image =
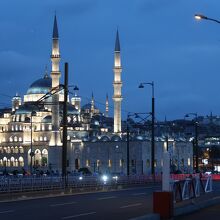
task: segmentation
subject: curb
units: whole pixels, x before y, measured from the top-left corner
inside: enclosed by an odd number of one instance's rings
[[[174,217],[180,216],[182,215],[186,215],[200,210],[220,203],[220,196],[215,196],[217,197],[214,197],[204,202],[191,204],[184,207],[178,208],[175,210],[174,211]]]

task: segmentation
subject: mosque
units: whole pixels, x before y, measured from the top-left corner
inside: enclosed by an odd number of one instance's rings
[[[59,36],[56,15],[54,21],[52,40],[52,49],[51,58],[52,66],[50,76],[46,70],[44,76],[31,84],[23,98],[17,94],[12,99],[12,105],[10,109],[0,109],[0,170],[19,170],[23,169],[27,171],[45,170],[61,172],[62,162],[62,122],[64,94],[62,90],[57,92],[50,96],[46,95],[52,90],[54,91],[59,88],[61,75],[60,68]],[[122,96],[122,80],[121,75],[122,71],[121,62],[119,34],[117,30],[116,37],[114,55],[114,72],[113,87],[114,117],[109,117],[109,104],[108,95],[106,96],[105,111],[103,114],[95,105],[95,100],[92,93],[91,102],[81,107],[81,97],[78,95],[76,87],[72,98],[68,97],[68,109],[67,114],[68,130],[67,141],[67,168],[70,173],[83,167],[87,167],[93,172],[115,172],[127,174],[127,142],[125,132],[122,128],[121,110]],[[139,136],[130,139],[130,156],[129,165],[130,173],[137,174],[150,173],[151,167],[151,147],[149,137]],[[188,171],[192,170],[192,155],[193,155],[191,142],[184,140],[178,140],[171,139],[168,143],[173,164],[184,171]],[[155,144],[155,159],[154,164],[156,172],[160,172],[163,165],[163,160],[162,156],[163,152],[166,148],[166,143],[163,139],[158,139]]]

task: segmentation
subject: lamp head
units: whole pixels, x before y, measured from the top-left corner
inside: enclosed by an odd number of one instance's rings
[[[144,86],[141,82],[138,88],[144,88]]]
[[[73,90],[76,91],[80,90],[79,89],[76,85]]]
[[[209,19],[207,17],[201,14],[195,14],[194,17],[196,20],[207,19]]]

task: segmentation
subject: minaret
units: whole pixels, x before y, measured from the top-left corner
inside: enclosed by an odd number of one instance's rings
[[[109,107],[108,94],[106,94],[106,101],[105,105],[106,103],[105,116],[108,117]]]
[[[113,83],[114,91],[113,99],[114,103],[114,132],[117,133],[121,132],[121,103],[122,99],[121,90],[122,86],[121,75],[122,70],[121,66],[120,47],[119,34],[117,29],[117,31],[115,44],[114,59],[114,79]]]
[[[18,108],[19,110],[19,105],[20,107],[22,100],[21,102],[21,98],[18,94],[17,92],[16,94],[12,99],[12,110],[13,112],[17,110]]]
[[[91,107],[91,118],[93,116],[95,107],[94,100],[94,96],[92,91]]]
[[[59,43],[59,39],[57,23],[56,15],[55,14],[54,21],[53,31],[52,42],[52,52],[51,56],[52,66],[51,76],[52,80],[52,89],[57,88],[55,89],[59,90],[59,81],[61,74],[59,67],[60,60]],[[52,133],[50,141],[50,146],[62,146],[61,141],[59,129],[60,128],[59,115],[59,93],[57,93],[52,96],[52,103],[53,103],[51,107],[52,111]]]

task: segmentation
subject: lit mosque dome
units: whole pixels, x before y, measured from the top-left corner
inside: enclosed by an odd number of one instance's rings
[[[52,85],[52,80],[46,73],[45,76],[43,78],[39,79],[32,83],[27,92],[28,96],[30,94],[44,94],[48,93],[51,89]]]

